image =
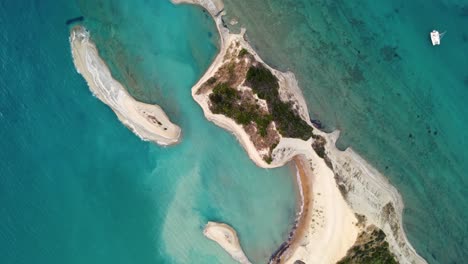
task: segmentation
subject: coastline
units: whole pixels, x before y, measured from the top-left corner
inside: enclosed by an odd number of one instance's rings
[[[390,183],[386,177],[374,168],[365,160],[351,148],[341,151],[336,148],[335,144],[339,136],[339,130],[327,135],[327,142],[326,147],[328,156],[332,162],[336,180],[338,184],[344,187],[346,199],[355,212],[365,216],[367,225],[374,225],[383,230],[387,237],[387,241],[392,252],[401,263],[427,263],[416,251],[409,242],[403,228],[403,216],[404,202],[398,190]]]
[[[314,199],[312,190],[313,186],[312,181],[313,177],[313,173],[306,164],[308,162],[304,156],[299,155],[293,158],[293,172],[296,176],[297,188],[297,203],[298,211],[296,214],[296,218],[286,241],[282,243],[278,249],[271,255],[269,263],[282,263],[280,259],[284,256],[285,252],[294,252],[300,245],[300,241],[296,238],[305,236],[307,232],[307,226],[310,221],[314,209],[313,205]]]
[[[272,168],[282,166],[298,155],[303,155],[303,162],[308,161],[311,166],[302,166],[313,172],[308,176],[313,187],[307,192],[314,198],[309,210],[316,210],[332,217],[323,217],[323,225],[316,226],[314,222],[320,218],[321,214],[299,215],[296,231],[290,241],[291,246],[282,253],[280,263],[294,263],[297,259],[311,263],[334,263],[346,255],[346,251],[351,247],[356,239],[359,228],[355,213],[365,216],[364,226],[373,224],[384,231],[392,253],[400,263],[426,263],[424,259],[418,255],[407,239],[402,227],[403,200],[397,190],[389,183],[387,179],[351,149],[341,151],[336,148],[335,143],[339,135],[339,131],[329,134],[314,129],[314,134],[326,139],[325,151],[329,164],[315,153],[311,146],[313,139],[305,140],[286,138],[282,138],[272,154],[273,159],[270,165],[263,160],[243,127],[224,115],[213,114],[209,108],[208,101],[208,96],[197,94],[198,89],[215,73],[223,63],[223,58],[230,43],[235,40],[244,48],[254,56],[256,60],[262,63],[278,78],[280,85],[280,96],[293,102],[297,111],[304,121],[312,126],[305,101],[293,73],[283,73],[275,70],[264,63],[243,37],[245,30],[238,34],[231,34],[223,25],[221,14],[223,10],[214,8],[221,1],[201,0],[170,0],[174,3],[183,3],[200,5],[210,13],[215,21],[220,35],[220,51],[211,65],[204,75],[192,88],[192,96],[202,108],[207,119],[234,134],[255,164],[263,168]],[[337,214],[343,215],[340,223],[335,222]],[[306,232],[300,231],[299,226],[309,226]],[[302,180],[298,184],[302,191],[308,191],[304,188]],[[307,198],[302,197],[301,204],[306,204]],[[317,245],[327,245],[319,251]]]
[[[157,105],[152,105],[140,102],[134,99],[120,83],[113,78],[109,69],[105,63],[100,57],[95,44],[91,41],[89,32],[82,26],[74,26],[70,33],[70,42],[73,61],[76,68],[86,81],[92,93],[114,111],[120,121],[134,133],[144,141],[151,141],[161,145],[171,145],[179,142],[181,134],[181,129],[176,125],[171,122],[163,110]]]

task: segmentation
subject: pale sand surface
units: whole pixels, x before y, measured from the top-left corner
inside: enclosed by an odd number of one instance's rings
[[[361,214],[366,216],[368,225],[373,224],[383,230],[387,236],[386,239],[389,244],[391,250],[396,256],[400,263],[428,263],[420,256],[419,256],[408,240],[402,226],[402,220],[404,204],[401,196],[395,187],[390,184],[387,178],[374,168],[366,161],[350,148],[343,151],[338,150],[334,145],[339,136],[339,130],[333,133],[329,134],[324,134],[327,139],[326,149],[329,157],[333,164],[334,171],[339,176],[337,182],[345,186],[347,190],[346,199],[356,213]],[[394,213],[389,214],[386,208],[390,203],[394,209]]]
[[[121,122],[135,133],[143,140],[156,142],[161,145],[168,145],[178,143],[181,133],[181,129],[176,125],[172,123],[162,109],[157,105],[146,104],[135,100],[120,83],[113,78],[108,67],[100,57],[97,49],[94,43],[90,40],[90,36],[84,27],[78,26],[72,29],[70,37],[70,41],[73,59],[77,71],[85,78],[92,93],[115,112]]]
[[[251,264],[247,257],[244,253],[241,247],[235,230],[227,224],[221,223],[212,222],[208,222],[203,232],[206,237],[216,242],[226,251],[230,254],[233,259],[242,264]]]
[[[310,216],[300,218],[305,223],[299,223],[290,248],[283,254],[287,263],[293,263],[297,260],[301,260],[307,263],[334,263],[345,256],[347,250],[353,245],[360,230],[356,225],[355,212],[366,216],[366,225],[373,224],[385,231],[391,250],[400,263],[425,263],[425,260],[418,255],[407,239],[402,228],[402,217],[403,203],[401,197],[395,188],[389,184],[387,179],[351,149],[342,152],[336,148],[335,143],[338,136],[338,132],[327,134],[315,129],[314,133],[322,136],[327,139],[326,152],[333,164],[333,170],[328,167],[323,159],[317,156],[311,146],[313,139],[306,141],[300,139],[282,138],[273,152],[273,161],[269,165],[262,159],[243,127],[224,115],[214,114],[210,111],[208,103],[208,94],[195,94],[198,90],[223,64],[223,59],[230,44],[237,41],[255,57],[257,61],[264,63],[243,37],[244,30],[239,34],[232,34],[222,26],[221,16],[218,11],[210,12],[215,20],[221,37],[220,51],[212,64],[204,75],[192,89],[192,95],[202,108],[207,119],[233,133],[247,152],[250,158],[260,167],[267,168],[282,166],[298,155],[302,155],[299,159],[310,180],[311,188],[299,187],[304,191],[310,190],[309,197],[312,201],[309,206]],[[282,73],[264,64],[279,80],[281,98],[292,100],[302,118],[312,126],[310,120],[306,103],[293,73]],[[179,2],[199,4],[210,10],[210,0],[176,0]],[[345,201],[336,183],[344,185],[347,190]],[[395,208],[395,213],[389,216],[384,209],[389,204]],[[335,180],[335,174],[340,176]],[[303,181],[297,181],[301,185]],[[303,199],[307,199],[304,194]],[[306,227],[304,231],[302,226]]]
[[[303,227],[299,226],[294,240],[291,245],[291,249],[283,256],[284,263],[289,263],[293,264],[297,260],[301,260],[307,263],[335,263],[346,255],[347,250],[353,245],[357,237],[359,230],[356,226],[357,221],[353,212],[341,195],[335,183],[333,176],[333,172],[328,168],[324,162],[319,162],[318,156],[308,159],[304,156],[299,156],[296,160],[296,165],[303,168],[298,168],[299,173],[303,173],[309,178],[311,189],[309,194],[313,198],[308,202],[307,214],[304,214]]]

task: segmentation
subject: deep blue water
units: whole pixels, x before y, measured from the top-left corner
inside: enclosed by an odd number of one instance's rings
[[[312,118],[321,119],[327,130],[340,129],[343,133],[337,145],[343,149],[349,145],[384,173],[402,194],[406,207],[404,217],[404,227],[410,240],[418,252],[431,263],[465,263],[468,258],[468,181],[468,107],[468,0],[413,1],[397,0],[393,1],[259,0],[243,1],[225,0],[229,18],[237,17],[241,25],[246,26],[249,39],[267,62],[283,70],[289,69],[295,73],[306,98]],[[428,34],[433,28],[445,33],[441,46],[433,47]]]
[[[218,245],[202,236],[203,225],[210,220],[226,222],[236,228],[250,258],[257,263],[264,263],[286,237],[295,213],[294,182],[288,167],[264,171],[252,163],[233,136],[205,120],[201,110],[191,97],[190,89],[209,64],[216,52],[217,37],[213,22],[200,9],[187,6],[176,7],[166,1],[30,1],[1,1],[0,6],[0,78],[0,204],[0,262],[10,264],[51,263],[234,263]],[[129,91],[141,100],[161,104],[173,121],[183,128],[183,142],[179,145],[166,148],[142,141],[120,123],[113,112],[92,95],[83,79],[75,70],[71,58],[66,20],[80,15],[85,15],[85,24],[91,31],[103,56],[110,62],[116,76],[129,86]]]

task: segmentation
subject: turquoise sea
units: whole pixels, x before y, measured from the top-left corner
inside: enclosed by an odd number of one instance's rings
[[[322,121],[328,131],[339,129],[343,132],[338,145],[341,149],[351,146],[384,173],[402,194],[406,207],[404,214],[404,227],[410,240],[418,252],[431,263],[465,263],[468,258],[468,151],[468,0],[408,1],[404,0],[384,1],[364,0],[360,1],[292,0],[253,0],[247,1],[225,0],[230,19],[236,17],[247,29],[248,37],[263,58],[273,66],[294,72],[305,95],[312,117]],[[430,42],[429,33],[433,28],[445,33],[441,46],[433,47]]]
[[[5,264],[64,263],[235,263],[219,246],[202,235],[203,225],[210,220],[226,222],[236,228],[248,255],[256,263],[265,263],[271,254],[285,239],[294,220],[296,202],[294,180],[289,167],[272,170],[259,169],[253,164],[233,136],[207,121],[198,105],[191,98],[190,88],[207,68],[217,51],[217,34],[212,20],[199,8],[188,6],[174,6],[167,1],[24,1],[0,1],[0,124],[0,262]],[[92,95],[83,79],[76,71],[72,62],[68,39],[69,31],[66,20],[80,15],[85,16],[84,24],[90,29],[104,58],[111,63],[115,75],[129,86],[131,94],[144,101],[160,104],[175,123],[183,128],[183,143],[172,147],[162,147],[142,141],[120,123],[113,112]]]
[[[174,6],[167,1],[89,1],[41,1],[0,1],[0,123],[0,218],[0,263],[234,263],[217,245],[202,236],[204,222],[211,220],[227,222],[237,229],[248,256],[256,263],[264,263],[287,235],[295,213],[294,179],[287,167],[275,170],[263,170],[254,166],[233,136],[205,120],[201,110],[190,96],[190,88],[207,68],[216,53],[217,34],[212,21],[201,9],[189,6]],[[249,0],[245,1],[225,0],[229,16],[238,18],[248,29],[248,37],[265,60],[273,66],[296,73],[313,117],[322,121],[328,131],[341,129],[339,148],[351,146],[383,172],[400,191],[405,201],[404,227],[410,240],[420,254],[431,263],[464,263],[468,256],[468,181],[465,174],[468,169],[468,109],[468,0],[404,1]],[[140,140],[120,123],[109,108],[93,97],[82,77],[76,73],[71,59],[66,20],[80,15],[85,16],[84,24],[89,28],[104,58],[109,62],[115,76],[129,87],[130,93],[140,100],[161,105],[173,121],[183,128],[183,140],[180,145],[165,148]],[[447,32],[440,47],[431,47],[428,34],[434,28]]]

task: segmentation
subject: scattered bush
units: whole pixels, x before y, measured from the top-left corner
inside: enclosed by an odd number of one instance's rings
[[[213,76],[214,77],[209,78],[206,82],[207,85],[213,85],[217,80],[217,78]]]
[[[270,156],[268,156],[264,158],[265,162],[269,164],[271,164],[272,160],[272,157]]]
[[[398,264],[393,254],[390,252],[388,243],[384,240],[385,238],[385,234],[382,230],[378,229],[373,231],[371,237],[373,238],[363,244],[353,246],[348,252],[347,256],[338,262],[337,264],[358,264],[362,263],[377,264]]]
[[[241,58],[248,54],[251,54],[244,48],[243,47],[240,51],[238,56]]]
[[[324,158],[326,157],[325,149],[326,139],[321,136],[315,136],[314,138],[314,142],[312,143],[312,147],[316,153],[319,157]]]
[[[215,114],[223,114],[233,119],[238,123],[242,125],[247,125],[252,122],[256,124],[260,135],[264,138],[267,134],[267,129],[270,123],[274,120],[279,133],[285,137],[300,138],[307,141],[312,135],[312,129],[295,111],[291,102],[285,102],[281,101],[279,93],[279,86],[277,78],[266,68],[260,64],[257,66],[251,66],[246,75],[245,85],[249,86],[257,94],[259,98],[266,100],[269,109],[271,114],[265,114],[260,111],[258,104],[241,102],[241,92],[232,88],[226,83],[220,83],[215,86],[211,95],[210,93],[210,99],[212,104],[211,109]],[[239,52],[239,56],[248,51],[243,49]],[[216,83],[216,79],[209,79],[208,82]],[[231,74],[231,66],[230,64],[228,73]]]

